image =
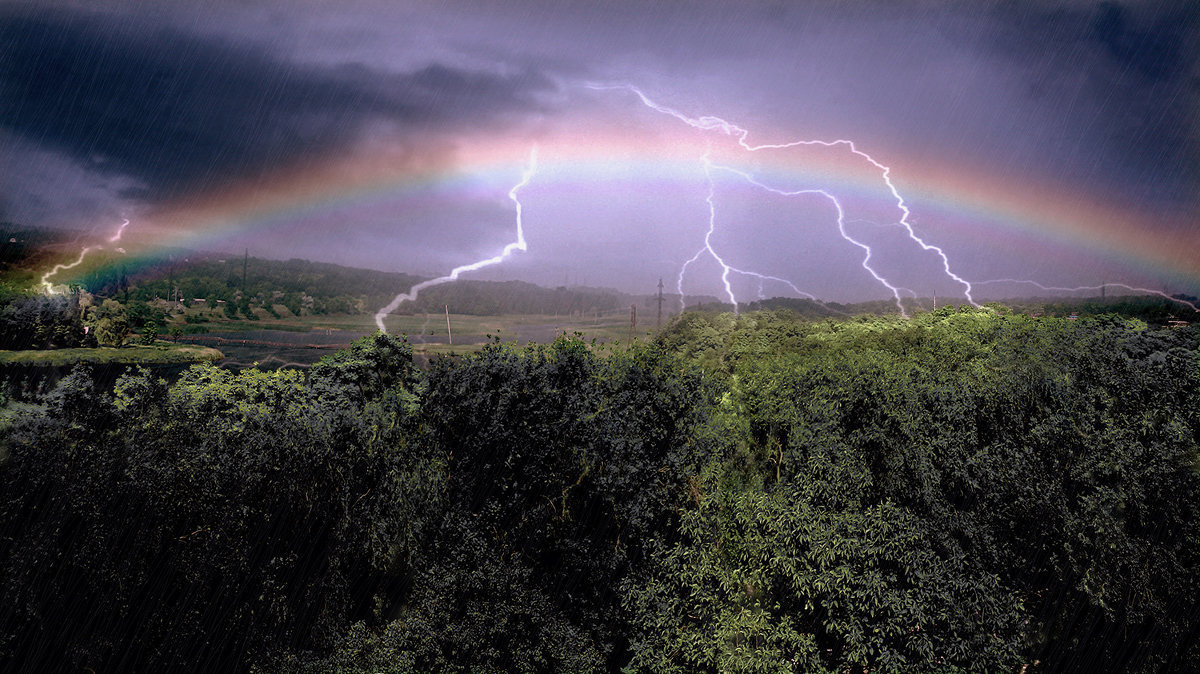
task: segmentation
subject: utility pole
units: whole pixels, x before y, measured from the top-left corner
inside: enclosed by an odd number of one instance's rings
[[[937,300],[936,289],[933,293],[933,310],[936,311],[937,309]]]
[[[445,309],[445,314],[447,326],[448,340],[449,345],[453,345],[450,321],[448,310],[448,305],[444,305]]]
[[[636,328],[636,304],[631,304],[631,319],[629,336],[629,340],[632,345],[634,329]]]
[[[1101,290],[1101,298],[1103,301],[1106,297],[1106,284],[1102,283],[1100,290]]]
[[[656,329],[661,328],[663,297],[663,290],[664,286],[661,276],[658,283],[657,310],[657,316]]]
[[[245,250],[243,265],[243,270],[242,287],[244,293],[246,289],[247,276],[248,256],[248,247]]]

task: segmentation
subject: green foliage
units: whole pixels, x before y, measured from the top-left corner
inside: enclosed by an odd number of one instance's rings
[[[1145,329],[1145,324],[1109,316],[1075,321],[1036,319],[987,311],[945,309],[907,321],[871,318],[797,326],[777,315],[743,316],[732,322],[684,326],[709,346],[700,357],[720,368],[729,386],[719,410],[731,444],[729,454],[696,489],[716,493],[689,515],[697,533],[658,559],[661,570],[630,596],[644,626],[675,626],[646,642],[653,668],[768,669],[820,652],[819,667],[911,669],[921,662],[974,669],[1008,668],[1037,660],[1054,670],[1154,671],[1180,666],[1195,635],[1191,606],[1197,599],[1195,546],[1198,369],[1195,332]],[[927,644],[892,645],[875,633],[830,621],[833,596],[811,602],[823,620],[791,632],[769,612],[752,639],[705,631],[747,614],[734,589],[741,583],[770,588],[763,600],[789,618],[807,614],[786,600],[803,579],[820,576],[820,567],[781,578],[776,559],[800,559],[808,549],[792,547],[816,535],[806,528],[769,535],[789,514],[800,513],[806,527],[830,525],[835,532],[880,511],[902,527],[890,539],[909,542],[889,553],[892,562],[929,564],[914,577],[935,579],[950,595],[924,605],[982,597],[977,614],[906,616]],[[888,605],[889,581],[850,596],[855,607]],[[850,556],[841,562],[852,588],[871,573],[870,561]],[[870,537],[861,531],[848,535],[861,554],[869,551]],[[689,335],[673,348],[692,349],[697,342]],[[906,597],[922,597],[919,586],[903,590]],[[726,594],[700,592],[715,587],[727,587]],[[755,658],[737,660],[749,647]],[[663,341],[678,339],[678,326]]]
[[[101,346],[107,346],[118,347],[122,346],[132,330],[127,310],[121,303],[111,299],[106,299],[98,306],[92,307],[88,313],[88,322],[95,334],[97,340]]]
[[[149,346],[154,345],[158,337],[158,326],[154,323],[150,323],[145,325],[141,334],[138,339],[138,344]]]
[[[0,299],[0,349],[70,348],[88,345],[84,330],[80,295],[77,291],[66,295],[46,295],[39,293],[27,293],[10,289]]]
[[[84,368],[71,372],[43,402],[13,416],[0,481],[0,667],[21,670],[201,668],[307,672],[510,671],[1123,671],[1189,671],[1198,653],[1200,590],[1200,352],[1195,328],[1169,330],[1115,315],[1039,320],[995,306],[985,310],[951,307],[916,315],[803,321],[790,311],[682,315],[651,343],[605,352],[575,336],[524,348],[496,341],[473,354],[413,367],[411,346],[384,333],[367,336],[303,372],[191,368],[171,385],[143,370],[127,374],[105,391]]]
[[[142,345],[128,346],[119,349],[114,347],[66,348],[48,350],[0,351],[0,368],[10,369],[16,367],[55,368],[69,368],[81,362],[96,365],[153,365],[184,364],[219,361],[225,357],[221,352],[213,348],[190,344],[179,344],[167,345],[157,344],[152,347]]]
[[[167,321],[167,315],[165,311],[142,301],[132,301],[126,303],[129,322],[132,329],[143,329],[151,325],[159,326]]]
[[[655,538],[669,529],[671,506],[678,498],[695,450],[694,430],[703,421],[696,404],[705,400],[699,379],[654,348],[645,348],[602,362],[581,339],[562,337],[551,345],[520,350],[497,342],[461,361],[436,360],[428,374],[423,416],[431,439],[447,459],[445,509],[437,536],[429,543],[429,565],[416,584],[419,592],[400,619],[406,629],[399,632],[419,671],[454,669],[501,671],[613,669],[629,659],[618,645],[623,642],[617,586]]]
[[[893,503],[833,510],[816,506],[805,484],[777,490],[733,489],[706,481],[700,484],[700,505],[683,519],[681,542],[662,558],[654,576],[630,592],[630,609],[648,624],[634,662],[641,668],[657,671],[846,671],[850,669],[970,671],[1011,670],[1018,662],[1019,602],[991,576],[973,571],[965,559],[940,552],[918,517]]]
[[[406,442],[412,411],[399,404],[398,386],[364,402],[361,392],[323,381],[318,397],[302,375],[293,371],[232,373],[199,365],[169,388],[143,371],[118,380],[112,399],[96,390],[82,370],[64,379],[47,401],[47,413],[18,421],[13,430],[12,454],[4,472],[6,500],[3,506],[5,601],[0,616],[7,654],[36,668],[78,667],[152,669],[188,667],[226,670],[291,648],[327,646],[353,619],[371,615],[374,603],[402,578],[438,473],[426,455]],[[365,402],[388,409],[364,415]]]

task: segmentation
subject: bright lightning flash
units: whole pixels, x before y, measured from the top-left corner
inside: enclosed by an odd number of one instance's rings
[[[87,246],[82,249],[77,259],[71,263],[64,263],[55,265],[51,270],[43,274],[40,280],[40,284],[45,288],[47,294],[55,294],[54,286],[50,283],[49,278],[55,275],[59,272],[77,267],[81,264],[89,253],[94,250],[102,250],[104,246]],[[130,223],[130,219],[125,219],[119,227],[114,235],[107,240],[111,243],[120,240],[123,231]],[[118,248],[117,251],[124,252],[123,249]]]
[[[416,284],[406,293],[399,294],[386,306],[378,311],[375,316],[375,321],[380,331],[387,332],[384,322],[384,318],[406,301],[415,301],[421,291],[430,287],[456,281],[461,274],[497,264],[505,260],[516,250],[527,251],[527,246],[523,230],[522,205],[518,197],[518,191],[529,184],[537,170],[537,150],[535,146],[530,153],[529,163],[520,181],[509,190],[508,197],[515,204],[516,220],[516,241],[510,243],[496,256],[454,268],[449,274]]]
[[[82,263],[88,253],[101,247],[95,246],[89,246],[82,249],[77,260],[71,263],[63,263],[57,264],[49,271],[43,274],[41,278],[41,284],[45,287],[47,294],[56,294],[53,286],[48,279],[59,272],[76,267]]]
[[[634,93],[645,106],[676,119],[696,129],[707,131],[719,131],[734,138],[741,147],[749,152],[771,149],[783,149],[802,146],[845,147],[853,154],[865,160],[881,172],[882,179],[894,199],[902,217],[896,223],[906,231],[909,238],[926,251],[933,251],[940,257],[945,274],[964,287],[964,295],[973,306],[980,306],[973,300],[971,283],[952,272],[948,256],[941,248],[926,242],[917,235],[908,220],[910,212],[904,200],[890,178],[891,169],[857,147],[853,141],[843,139],[831,140],[797,140],[784,143],[752,145],[747,141],[750,131],[716,116],[691,117],[654,101],[638,88],[628,84],[585,84],[587,88],[595,90],[624,90]],[[834,204],[838,214],[838,230],[843,239],[864,251],[862,266],[880,283],[889,289],[901,314],[908,317],[901,300],[899,288],[870,266],[871,247],[853,238],[846,231],[843,207],[834,196],[822,190],[786,191],[770,187],[756,180],[749,174],[727,167],[710,165],[705,155],[706,173],[714,167],[736,173],[754,185],[779,195],[790,196],[806,194],[819,194],[827,198]],[[687,266],[704,252],[708,252],[723,268],[722,277],[727,292],[737,311],[737,304],[728,282],[729,272],[757,275],[734,269],[722,261],[709,243],[715,216],[711,216],[704,249],[685,264],[680,275],[680,290],[682,295],[682,278]],[[714,208],[711,188],[708,200],[710,211]]]
[[[712,170],[716,168],[729,170],[744,176],[740,172],[712,164],[706,152],[702,159],[709,188],[706,199],[709,209],[709,225],[705,235],[704,246],[691,258],[682,264],[677,279],[677,291],[680,297],[680,310],[687,309],[683,288],[684,277],[688,266],[707,253],[722,267],[722,280],[725,291],[736,312],[738,308],[738,302],[729,281],[729,274],[734,273],[759,279],[759,298],[763,300],[763,281],[771,280],[788,285],[795,293],[817,301],[815,296],[799,289],[794,283],[783,278],[740,269],[727,264],[712,245],[711,239],[716,227],[715,183],[712,178]]]
[[[786,190],[770,186],[745,171],[711,162],[709,149],[701,158],[708,184],[706,200],[709,210],[709,220],[702,247],[681,265],[676,283],[682,309],[686,308],[683,287],[688,267],[707,254],[722,268],[721,278],[725,293],[737,313],[739,304],[729,278],[733,274],[756,278],[761,299],[765,280],[786,284],[797,294],[819,301],[814,295],[801,290],[790,280],[733,267],[724,260],[712,243],[717,217],[713,171],[724,171],[736,175],[757,188],[786,197],[813,195],[828,200],[835,209],[838,233],[845,241],[863,251],[861,266],[879,283],[890,291],[902,316],[909,316],[901,300],[901,291],[916,295],[913,291],[893,283],[871,265],[873,251],[869,245],[851,236],[846,229],[847,220],[842,205],[834,195],[822,189]],[[934,252],[940,258],[944,274],[963,287],[963,295],[974,307],[981,307],[972,296],[973,284],[952,271],[949,257],[943,249],[927,242],[917,235],[909,221],[910,209],[890,178],[891,168],[858,148],[852,140],[798,140],[781,143],[752,145],[747,141],[749,130],[715,116],[692,117],[654,101],[638,88],[629,84],[584,83],[585,88],[601,91],[621,90],[635,94],[643,105],[701,131],[717,131],[735,139],[739,146],[747,152],[805,146],[843,147],[878,170],[902,217],[890,224],[901,227],[910,239],[924,250]],[[523,174],[521,181],[510,190],[509,197],[515,204],[517,240],[507,245],[499,255],[453,269],[448,275],[422,282],[412,287],[409,292],[398,295],[375,315],[376,322],[381,331],[386,331],[383,319],[405,301],[414,301],[422,289],[458,280],[460,274],[503,262],[515,250],[526,251],[522,220],[522,207],[516,193],[529,183],[536,171],[536,147],[531,151],[529,166]],[[974,282],[978,285],[1006,282],[1031,284],[1045,290],[1072,291],[1098,289],[1103,286],[1087,286],[1072,288],[1045,286],[1034,281],[1015,279],[994,279]],[[1139,288],[1119,283],[1106,284],[1140,292],[1158,295],[1200,310],[1195,304],[1151,289]],[[57,271],[77,265],[91,248],[85,248],[78,261],[70,265],[60,265],[43,277],[43,283],[50,287],[45,278]],[[115,241],[121,236],[119,231],[110,241]]]
[[[1180,298],[1171,296],[1164,292],[1152,289],[1137,287],[1115,282],[1092,286],[1064,287],[1046,286],[1031,280],[1004,278],[1006,279],[993,279],[973,282],[977,285],[981,285],[1001,283],[1018,283],[1032,285],[1044,290],[1049,291],[1075,292],[1089,290],[1100,290],[1107,286],[1114,286],[1126,289],[1131,291],[1160,296],[1164,298],[1187,306],[1200,313],[1200,307],[1194,303]]]
[[[113,236],[109,238],[109,243],[114,243],[120,240],[123,232],[126,227],[130,224],[130,220],[126,218],[123,222],[118,228],[116,232]]]

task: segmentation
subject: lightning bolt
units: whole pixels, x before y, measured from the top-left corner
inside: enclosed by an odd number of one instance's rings
[[[123,222],[118,228],[116,232],[113,236],[109,238],[109,243],[114,243],[120,240],[123,232],[126,227],[130,224],[130,220],[126,218]]]
[[[847,242],[863,251],[861,266],[877,282],[889,290],[901,315],[907,318],[908,314],[902,302],[901,291],[917,296],[911,289],[895,285],[871,265],[873,251],[869,245],[851,236],[846,227],[847,223],[858,222],[882,226],[878,223],[865,220],[848,220],[840,201],[830,192],[820,189],[785,190],[768,185],[749,173],[732,167],[712,163],[710,156],[711,146],[701,158],[708,186],[706,201],[709,211],[709,220],[702,247],[680,266],[676,284],[682,310],[686,308],[683,286],[688,267],[707,254],[722,268],[721,278],[725,293],[737,313],[739,304],[730,281],[731,273],[758,279],[758,291],[761,300],[765,281],[784,283],[797,294],[819,302],[817,297],[800,289],[790,280],[734,267],[724,260],[712,242],[717,216],[713,171],[724,171],[734,174],[757,188],[786,197],[812,195],[827,199],[835,209],[838,234]],[[891,179],[891,168],[859,148],[853,141],[845,139],[827,140],[813,139],[754,145],[748,142],[750,130],[716,116],[708,115],[693,117],[651,99],[640,89],[630,84],[582,83],[585,88],[601,91],[621,90],[634,93],[643,105],[659,113],[672,117],[697,130],[720,132],[735,139],[739,146],[747,152],[804,146],[841,147],[868,163],[879,172],[882,181],[893,198],[901,217],[886,226],[899,226],[923,251],[936,253],[945,275],[963,287],[964,296],[972,306],[981,307],[973,298],[973,284],[952,271],[949,257],[943,249],[927,242],[918,235],[909,221],[912,212]],[[423,289],[457,280],[460,274],[503,262],[516,250],[527,251],[522,222],[522,205],[517,196],[519,190],[530,182],[537,169],[537,153],[535,147],[531,150],[529,164],[520,181],[510,189],[508,196],[515,204],[517,240],[507,245],[499,255],[455,268],[448,275],[425,281],[398,295],[374,316],[380,330],[386,332],[383,319],[404,302],[415,300]],[[1073,288],[1046,286],[1034,281],[1018,279],[993,279],[973,282],[977,285],[1006,282],[1031,284],[1046,290],[1072,291],[1098,289],[1103,286],[1084,286]],[[1116,283],[1108,283],[1114,286],[1161,296],[1186,305],[1199,312],[1200,308],[1188,301],[1172,297],[1163,292]],[[85,248],[78,262],[68,266],[61,265],[47,275],[79,263],[90,249]],[[120,238],[119,230],[111,242]]]
[[[1099,290],[1106,286],[1117,286],[1131,291],[1160,296],[1164,298],[1187,306],[1200,313],[1200,307],[1189,301],[1176,297],[1171,296],[1164,292],[1146,288],[1136,287],[1121,283],[1108,283],[1091,286],[1065,287],[1047,286],[1031,280],[1003,278],[1005,279],[992,279],[973,282],[977,285],[982,285],[1000,283],[1017,283],[1033,285],[1043,290],[1052,291],[1074,292],[1088,290]]]
[[[909,221],[910,210],[890,177],[891,169],[857,147],[853,141],[843,139],[831,140],[799,140],[782,143],[753,145],[748,142],[749,130],[716,116],[691,117],[675,109],[655,102],[637,87],[627,84],[584,83],[585,87],[594,90],[624,90],[635,94],[644,105],[662,114],[670,116],[696,129],[706,131],[718,131],[736,139],[737,143],[749,153],[767,149],[783,149],[801,146],[844,147],[880,171],[882,179],[895,201],[901,217],[896,223],[906,231],[908,237],[924,250],[935,252],[941,259],[944,273],[964,287],[964,295],[973,306],[980,306],[973,300],[971,283],[952,272],[947,254],[939,247],[928,243],[918,236]],[[747,174],[727,167],[715,167],[736,172],[756,186],[784,196],[807,194],[822,194],[833,202],[838,212],[838,229],[843,239],[864,250],[863,267],[880,283],[890,290],[902,315],[908,316],[899,296],[899,289],[869,265],[872,252],[868,245],[849,236],[845,229],[844,211],[835,197],[822,190],[800,190],[793,192],[775,189],[757,181]],[[707,250],[723,267],[722,278],[728,295],[733,299],[728,280],[729,272],[748,273],[735,270],[722,262],[709,243],[714,218],[710,217],[710,228],[705,240],[705,248],[685,264],[680,275],[681,279],[687,266]],[[709,196],[710,211],[714,209],[711,188]],[[706,172],[712,167],[706,164]],[[736,313],[737,302],[733,300]]]
[[[76,267],[82,263],[88,253],[101,247],[92,246],[82,248],[77,260],[71,263],[63,263],[57,264],[49,271],[43,274],[40,282],[45,287],[47,294],[55,294],[56,292],[48,279],[61,271]]]
[[[789,286],[792,291],[809,299],[817,302],[823,304],[815,295],[802,290],[789,280],[779,277],[742,270],[731,267],[731,270],[736,273],[753,277],[758,279],[758,299],[762,300],[766,298],[764,292],[764,282],[768,280],[775,281]]]
[[[892,284],[869,264],[872,254],[871,248],[866,244],[853,238],[845,229],[845,217],[844,210],[837,198],[825,190],[815,189],[806,189],[790,191],[773,188],[757,180],[750,174],[730,167],[714,165],[715,168],[736,174],[751,184],[769,192],[783,196],[818,195],[825,198],[831,202],[836,210],[837,216],[836,220],[839,233],[843,239],[863,250],[864,256],[861,265],[875,280],[890,290],[902,315],[908,317],[901,301],[900,292],[901,288]]]
[[[516,250],[527,251],[527,245],[523,230],[523,207],[517,195],[520,189],[528,185],[537,171],[537,146],[531,149],[528,166],[522,174],[521,180],[509,190],[508,197],[515,204],[516,222],[516,241],[506,245],[500,253],[496,256],[454,268],[449,274],[416,284],[406,293],[398,294],[389,304],[378,311],[375,316],[375,321],[380,331],[387,332],[384,322],[384,318],[406,301],[415,301],[421,291],[427,288],[455,281],[461,274],[497,264],[505,260]]]
[[[726,294],[737,313],[739,305],[729,281],[730,272],[759,279],[759,294],[761,299],[764,280],[772,280],[786,284],[798,294],[817,300],[815,296],[799,289],[795,284],[786,279],[737,268],[725,262],[710,242],[716,227],[715,185],[712,177],[712,169],[717,168],[726,168],[712,164],[707,151],[702,159],[709,189],[706,199],[709,209],[709,221],[703,247],[691,258],[682,265],[677,280],[677,291],[680,297],[681,310],[686,309],[683,285],[687,267],[706,254],[713,258],[722,268],[722,280]]]
[[[56,294],[53,285],[49,282],[49,278],[55,275],[59,272],[77,267],[81,264],[89,253],[94,250],[102,250],[104,246],[87,246],[82,249],[77,259],[71,263],[63,263],[57,264],[49,271],[43,274],[40,280],[40,284],[45,287],[47,294]],[[124,229],[130,224],[130,219],[125,219],[119,227],[114,235],[107,240],[114,243],[120,239]],[[117,250],[124,252],[123,248]]]

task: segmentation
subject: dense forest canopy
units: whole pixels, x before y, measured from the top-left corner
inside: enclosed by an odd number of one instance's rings
[[[193,368],[172,384],[135,370],[105,389],[81,367],[11,426],[0,473],[0,667],[20,671],[249,669],[267,672],[594,671],[1190,671],[1200,654],[1198,640],[1200,365],[1196,328],[1158,329],[1124,317],[1037,318],[1000,311],[946,308],[912,317],[802,320],[787,312],[681,315],[652,342],[611,350],[572,336],[523,348],[494,341],[477,353],[415,368],[405,341],[378,333],[302,372]]]

